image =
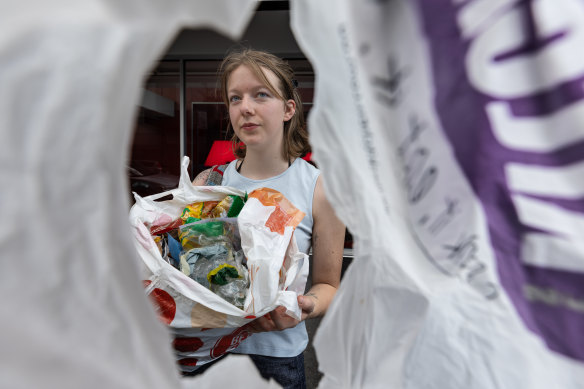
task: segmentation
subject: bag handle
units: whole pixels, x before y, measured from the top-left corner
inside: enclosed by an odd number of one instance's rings
[[[167,191],[151,195],[148,196],[149,199],[154,201],[164,197],[170,195],[174,197],[175,189],[174,189]]]
[[[190,160],[188,156],[185,155],[182,160],[181,165],[181,172],[179,182],[179,188],[181,189],[192,186],[192,183],[190,177],[189,178],[188,168]]]

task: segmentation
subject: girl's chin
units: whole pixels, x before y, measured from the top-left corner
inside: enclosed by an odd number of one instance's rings
[[[239,139],[248,147],[260,146],[262,144],[262,140],[260,138],[253,136],[239,136]]]
[[[260,149],[262,146],[262,144],[258,142],[244,142],[245,146],[246,144],[246,149],[251,150],[256,149]]]

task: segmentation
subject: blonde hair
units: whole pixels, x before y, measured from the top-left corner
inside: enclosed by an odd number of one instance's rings
[[[233,51],[226,56],[219,67],[219,76],[221,96],[225,104],[229,108],[229,101],[227,92],[229,75],[241,65],[247,66],[266,86],[269,90],[285,102],[291,99],[296,103],[296,109],[292,118],[284,123],[284,132],[282,150],[282,157],[288,160],[302,156],[311,151],[303,112],[301,99],[295,85],[294,74],[290,65],[280,58],[267,52],[248,49]],[[232,139],[232,146],[234,154],[241,158],[245,157],[246,151],[245,147],[234,132]],[[279,81],[279,85],[272,85],[262,69],[273,71]],[[232,130],[232,125],[229,120],[227,131]]]

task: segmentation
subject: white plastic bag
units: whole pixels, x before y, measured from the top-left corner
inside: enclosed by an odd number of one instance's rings
[[[0,16],[2,35],[0,39],[0,135],[0,212],[3,222],[0,232],[0,255],[6,266],[0,274],[0,292],[5,296],[0,331],[0,388],[179,388],[181,384],[168,342],[168,334],[156,318],[141,288],[138,276],[139,263],[129,230],[126,162],[130,157],[132,135],[143,84],[154,64],[164,53],[181,29],[203,27],[224,33],[235,41],[242,36],[258,2],[253,0],[149,0],[139,1],[64,0],[56,2],[27,0],[18,2],[2,2]],[[185,381],[182,387],[205,387],[204,379],[193,385]],[[247,375],[258,374],[247,369]]]
[[[579,49],[584,43],[584,7],[581,1],[473,1],[405,0],[356,2],[351,0],[320,1],[296,0],[290,16],[296,39],[315,69],[317,94],[309,121],[313,157],[322,170],[329,199],[353,235],[355,258],[321,324],[314,343],[323,376],[319,388],[446,388],[450,389],[531,388],[581,389],[584,378],[584,298],[583,200],[584,122],[584,60]]]
[[[249,334],[244,327],[246,323],[271,311],[278,306],[284,306],[288,314],[300,320],[301,312],[297,300],[298,293],[303,293],[308,273],[308,256],[298,251],[293,232],[303,215],[292,226],[288,225],[280,233],[271,231],[269,223],[278,212],[283,213],[281,206],[264,206],[253,193],[263,193],[266,189],[259,189],[251,193],[238,218],[238,222],[242,248],[249,268],[253,269],[243,311],[181,272],[164,260],[150,233],[149,227],[168,223],[178,218],[187,204],[203,201],[220,201],[229,194],[243,197],[247,194],[235,188],[223,186],[192,186],[187,170],[189,159],[185,157],[182,163],[182,170],[178,188],[143,198],[135,194],[136,202],[130,212],[130,222],[134,229],[135,246],[144,264],[143,275],[146,291],[157,304],[161,320],[171,327],[175,335],[174,347],[178,354],[179,363],[184,370],[191,370],[220,356],[237,347]],[[155,201],[170,195],[172,199],[161,201]]]

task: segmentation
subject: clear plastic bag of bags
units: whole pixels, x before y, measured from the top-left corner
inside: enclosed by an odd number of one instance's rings
[[[243,310],[247,290],[249,286],[249,278],[247,269],[244,263],[245,258],[242,251],[237,223],[237,218],[231,218],[206,219],[183,225],[179,229],[179,235],[183,250],[180,255],[180,270],[198,283],[208,288],[223,299]]]

